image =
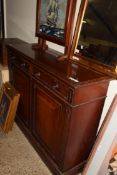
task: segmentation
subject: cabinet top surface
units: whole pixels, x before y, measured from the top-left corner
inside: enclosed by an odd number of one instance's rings
[[[50,49],[46,51],[36,50],[32,49],[32,44],[24,43],[14,43],[10,42],[12,43],[8,43],[8,48],[9,48],[18,54],[20,54],[26,58],[27,60],[40,67],[53,74],[63,80],[66,81],[72,85],[79,85],[80,83],[84,84],[87,82],[95,82],[107,79],[110,79],[110,77],[103,74],[92,69],[75,62],[71,60],[61,60],[63,61],[58,60],[58,58],[60,54],[55,51],[51,50]]]

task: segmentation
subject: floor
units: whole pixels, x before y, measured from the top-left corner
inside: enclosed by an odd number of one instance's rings
[[[7,135],[3,134],[3,133],[0,129],[0,175],[51,175],[50,171],[48,169],[45,165],[41,160],[39,156],[30,144],[16,124],[14,124],[13,130]]]
[[[48,168],[45,165],[42,161],[39,156],[28,141],[22,132],[16,124],[17,123],[14,123],[13,130],[6,135],[2,132],[1,128],[0,131],[0,175],[52,175]]]

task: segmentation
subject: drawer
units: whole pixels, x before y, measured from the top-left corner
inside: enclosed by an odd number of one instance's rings
[[[16,66],[26,72],[31,73],[32,73],[32,66],[29,62],[24,59],[21,58],[17,56],[16,60],[15,58],[13,62],[15,65]]]
[[[63,82],[60,80],[56,78],[50,74],[46,72],[40,68],[38,68],[34,67],[33,74],[34,72],[34,77],[48,87],[56,93],[62,97],[69,102],[71,101],[71,91],[67,85]]]

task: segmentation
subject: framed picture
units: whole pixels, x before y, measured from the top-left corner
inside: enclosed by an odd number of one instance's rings
[[[15,117],[17,107],[19,100],[20,95],[8,81],[7,83],[3,84],[1,89],[0,96],[0,125],[4,132],[7,133],[12,129],[13,122]]]
[[[95,143],[93,148],[86,165],[84,168],[82,175],[101,175],[99,174],[109,175],[110,172],[109,167],[110,160],[111,160],[113,155],[113,151],[117,146],[117,110],[117,95],[115,95],[114,99],[103,122],[98,135]]]
[[[75,14],[76,0],[37,0],[37,11],[36,30],[36,34],[37,36],[49,41],[51,41],[61,45],[67,45],[69,41],[70,38],[71,40],[70,36],[72,36],[72,31],[74,18]]]

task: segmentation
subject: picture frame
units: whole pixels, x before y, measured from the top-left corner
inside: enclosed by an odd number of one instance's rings
[[[100,173],[102,174],[109,175],[108,168],[109,162],[112,157],[113,150],[117,145],[117,126],[116,128],[117,118],[116,116],[117,112],[117,94],[116,94],[111,105],[105,118],[99,131],[99,133],[96,140],[93,148],[86,164],[82,173],[82,175],[100,175]]]
[[[7,82],[3,84],[1,89],[0,96],[0,125],[2,129],[5,133],[8,133],[11,129],[12,131],[12,128],[14,120],[15,117],[18,104],[20,95],[15,89],[9,82]]]
[[[59,0],[37,0],[37,6],[36,25],[36,36],[43,39],[43,40],[47,40],[55,43],[61,45],[68,47],[71,41],[72,34],[74,21],[75,12],[76,4],[77,1],[75,0],[63,0],[65,1]]]

